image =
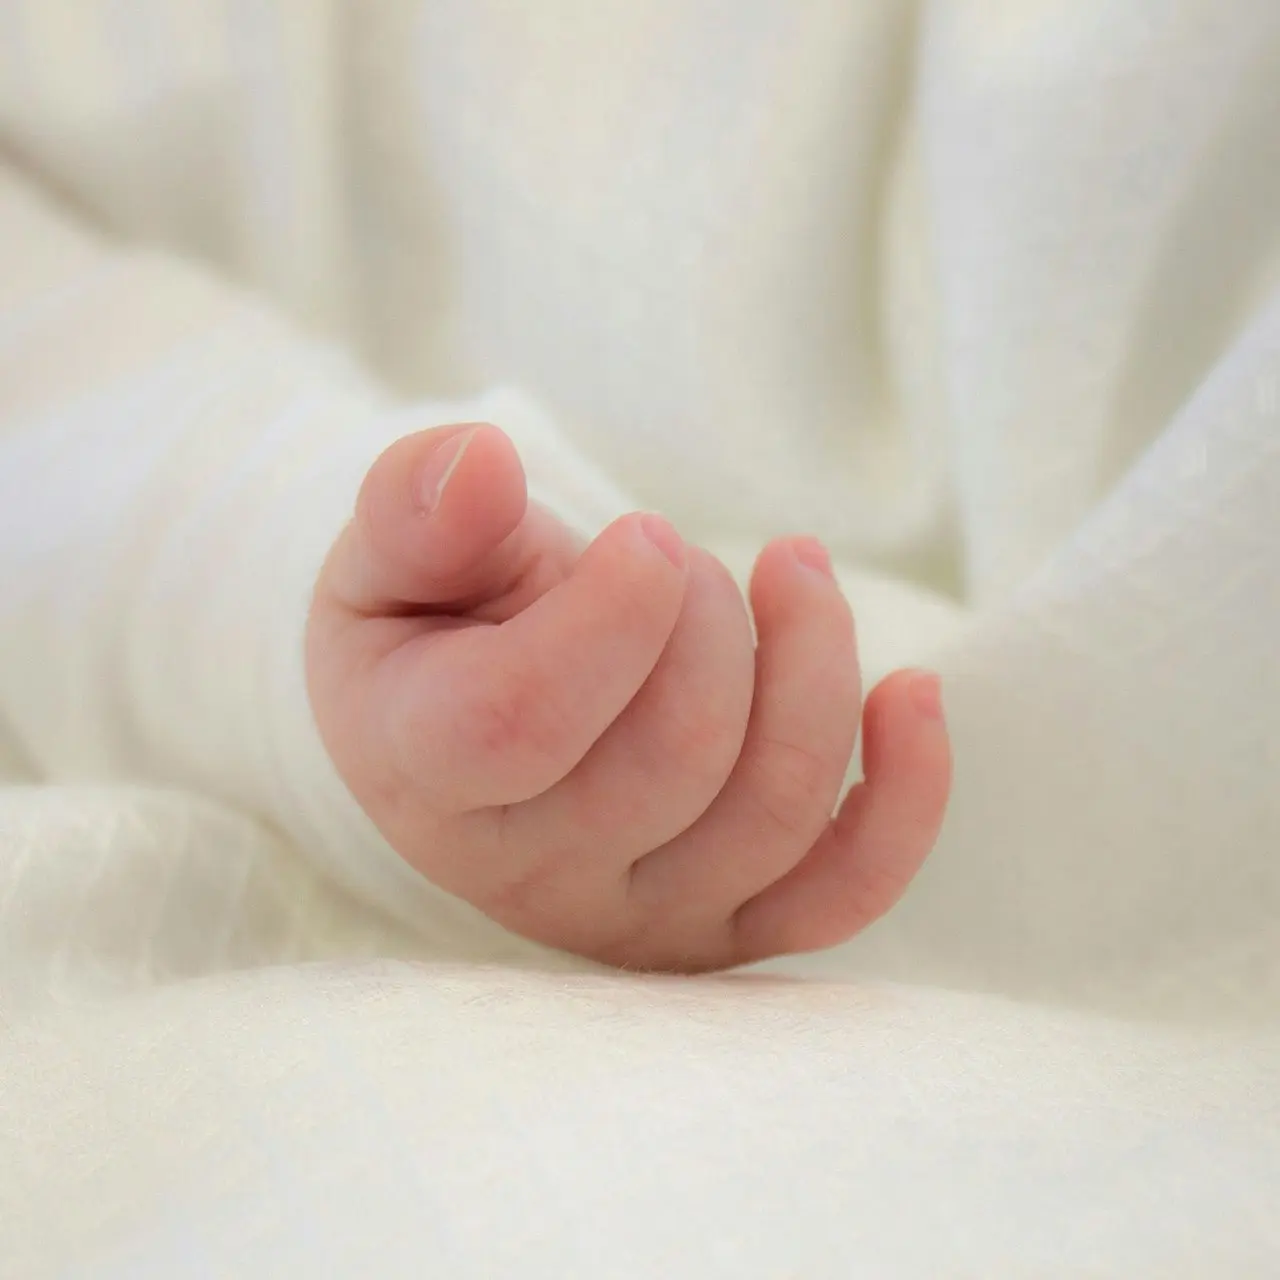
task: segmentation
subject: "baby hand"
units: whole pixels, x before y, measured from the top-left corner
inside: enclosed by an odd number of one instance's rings
[[[899,671],[870,694],[863,717],[865,777],[832,817],[859,727],[861,691],[852,620],[820,544],[805,538],[771,542],[756,563],[750,593],[757,638],[729,572],[655,514],[617,520],[585,549],[565,525],[526,498],[524,475],[513,446],[498,428],[483,425],[440,428],[400,440],[377,461],[364,481],[352,522],[335,545],[320,578],[308,631],[308,684],[322,738],[347,785],[393,847],[421,873],[518,934],[607,962],[646,969],[706,970],[834,944],[866,926],[896,902],[936,839],[949,787],[949,749],[934,676]]]

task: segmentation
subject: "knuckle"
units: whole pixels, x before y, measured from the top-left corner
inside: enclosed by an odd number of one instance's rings
[[[507,760],[514,756],[539,760],[554,758],[564,738],[563,716],[556,714],[555,701],[537,689],[533,683],[514,680],[491,681],[482,684],[482,689],[472,700],[461,728],[480,759]]]
[[[886,914],[903,895],[911,882],[919,865],[918,860],[902,856],[900,850],[895,849],[890,856],[861,859],[851,880],[848,916],[850,932],[860,930]]]
[[[561,851],[554,849],[537,853],[517,847],[519,839],[511,826],[511,806],[502,806],[494,810],[494,863],[490,863],[490,882],[477,902],[493,919],[532,936],[538,929],[555,923],[556,911],[555,898],[565,859]]]
[[[759,771],[760,781],[754,792],[755,800],[770,822],[785,835],[793,837],[808,836],[818,822],[824,821],[830,816],[826,809],[831,769],[828,760],[809,747],[773,738],[766,745]]]
[[[468,709],[465,731],[483,755],[490,756],[503,755],[522,739],[528,728],[528,705],[524,690],[512,683],[496,684],[491,681],[482,686],[473,699]]]
[[[544,863],[538,862],[513,875],[504,878],[484,895],[484,910],[495,920],[515,927],[522,932],[527,931],[530,924],[544,917],[547,909],[547,899],[554,875]]]
[[[899,868],[875,867],[870,869],[861,876],[850,916],[849,932],[860,930],[884,916],[904,894],[913,876]]]

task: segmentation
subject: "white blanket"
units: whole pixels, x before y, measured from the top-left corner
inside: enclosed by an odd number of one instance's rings
[[[874,6],[643,0],[533,8],[455,0],[327,8],[294,3],[90,6],[14,0],[0,11],[0,303],[0,722],[0,1206],[0,1276],[902,1276],[1267,1276],[1280,1270],[1280,588],[1280,6],[1249,3]],[[761,537],[808,524],[843,558],[871,674],[905,661],[939,666],[958,759],[955,800],[939,848],[899,911],[844,949],[756,974],[682,982],[601,973],[512,939],[408,874],[355,809],[320,750],[302,690],[297,646],[310,583],[370,458],[404,429],[465,416],[498,420],[519,440],[538,495],[590,529],[631,503],[662,505],[742,568]],[[50,190],[151,249],[121,250],[51,204]]]

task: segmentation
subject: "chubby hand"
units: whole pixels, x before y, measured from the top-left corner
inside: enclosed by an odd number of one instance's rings
[[[308,685],[322,738],[346,784],[392,846],[419,872],[520,935],[609,963],[641,969],[707,970],[836,944],[892,907],[936,840],[949,788],[950,756],[935,676],[906,670],[887,677],[863,703],[853,623],[822,546],[808,537],[773,541],[760,553],[749,589],[755,636],[740,593],[723,565],[654,514],[626,515],[586,546],[549,512],[527,500],[524,474],[512,442],[493,425],[463,425],[426,431],[397,442],[374,464],[363,483],[353,520],[335,544],[319,580],[308,631]],[[861,720],[865,779],[836,807]]]

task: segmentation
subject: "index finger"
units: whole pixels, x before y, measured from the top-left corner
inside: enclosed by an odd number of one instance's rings
[[[645,514],[625,517],[611,525],[584,553],[568,576],[511,619],[496,625],[475,625],[424,634],[390,657],[379,673],[382,689],[374,701],[389,718],[389,737],[398,767],[417,785],[437,797],[445,811],[458,812],[516,803],[537,796],[567,775],[636,695],[656,665],[679,617],[686,579],[686,552],[677,532],[661,517]]]

